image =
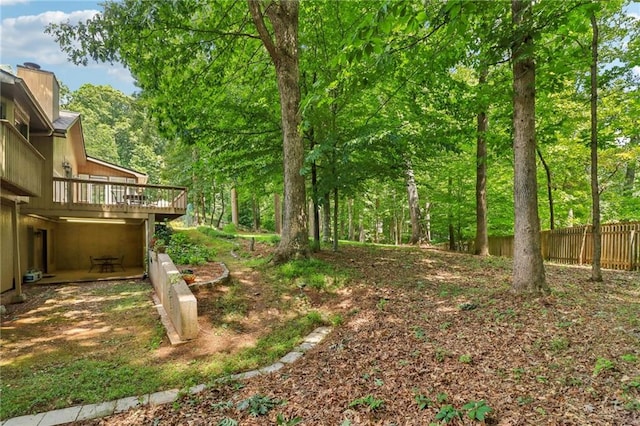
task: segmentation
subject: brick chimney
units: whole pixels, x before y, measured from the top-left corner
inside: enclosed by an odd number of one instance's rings
[[[55,76],[52,72],[42,70],[38,64],[25,61],[24,65],[17,65],[17,76],[23,79],[48,117],[53,123],[59,116],[59,84]]]

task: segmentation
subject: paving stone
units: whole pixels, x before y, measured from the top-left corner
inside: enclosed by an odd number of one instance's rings
[[[207,385],[203,384],[195,386],[194,386],[189,389],[188,392],[191,394],[195,394],[199,393],[203,391],[207,388]]]
[[[292,363],[299,359],[299,358],[303,356],[303,352],[290,352],[280,359],[280,362],[285,363]]]
[[[179,391],[176,389],[172,389],[172,390],[156,392],[149,395],[149,403],[152,404],[159,405],[175,401],[177,399]]]
[[[145,396],[123,398],[116,401],[116,405],[114,413],[120,413],[128,410],[132,408],[147,404],[149,399],[149,395],[143,395]]]
[[[260,371],[256,370],[252,370],[250,371],[229,376],[229,380],[239,380],[248,379],[257,376],[261,374]]]
[[[63,424],[68,423],[75,421],[82,407],[83,406],[75,406],[67,408],[55,410],[47,412],[37,425],[40,426],[50,426]]]
[[[39,423],[47,413],[37,413],[39,414],[22,416],[8,419],[2,423],[2,426],[37,426]]]
[[[115,410],[116,406],[116,401],[109,401],[99,404],[94,404],[86,405],[82,406],[80,413],[78,414],[77,421],[92,419],[109,416],[113,414]]]
[[[284,363],[278,362],[263,368],[258,371],[263,374],[268,374],[279,370],[284,367]]]
[[[328,335],[331,330],[331,328],[327,327],[317,327],[312,333],[307,336],[304,340],[305,343],[318,343],[322,340]]]
[[[311,349],[316,346],[316,343],[306,342],[305,342],[294,348],[294,351],[301,352],[305,352]]]

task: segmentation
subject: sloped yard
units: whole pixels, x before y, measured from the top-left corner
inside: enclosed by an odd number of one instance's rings
[[[350,271],[350,283],[335,289],[316,289],[293,278],[305,303],[332,317],[336,329],[318,346],[295,363],[271,375],[253,378],[244,382],[215,385],[201,394],[186,396],[172,405],[146,407],[87,424],[122,425],[152,424],[161,425],[202,425],[229,424],[256,425],[286,424],[327,425],[421,425],[448,420],[450,424],[470,424],[485,416],[486,424],[517,425],[561,424],[570,425],[640,425],[640,276],[636,273],[604,271],[605,283],[590,283],[588,269],[547,265],[547,275],[554,294],[538,300],[513,296],[509,291],[510,261],[498,258],[484,259],[423,249],[343,246],[339,253],[322,252],[318,258],[340,270]],[[259,267],[260,276],[273,276],[273,268]],[[263,291],[252,286],[253,297],[260,297]]]

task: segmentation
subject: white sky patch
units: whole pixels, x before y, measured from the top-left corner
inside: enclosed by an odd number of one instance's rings
[[[29,0],[0,0],[0,6],[11,6],[19,4],[24,4],[29,2]]]
[[[109,69],[107,70],[107,74],[124,83],[134,84],[134,80],[129,71],[120,64],[115,64],[113,65],[109,65]]]
[[[44,32],[45,27],[51,23],[60,23],[68,21],[72,23],[89,19],[100,12],[96,10],[83,10],[69,13],[57,11],[50,11],[35,15],[27,15],[14,18],[3,19],[0,26],[0,33],[3,55],[5,57],[28,57],[30,61],[43,65],[60,65],[66,63],[67,59],[52,36]],[[4,2],[18,0],[0,0]]]
[[[640,66],[634,66],[632,69],[633,74],[634,74],[639,77],[640,77]]]

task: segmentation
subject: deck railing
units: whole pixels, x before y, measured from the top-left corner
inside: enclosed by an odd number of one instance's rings
[[[42,187],[42,171],[44,167],[44,158],[15,127],[10,124],[7,120],[0,120],[1,132],[0,161],[0,178],[3,186],[22,196],[37,196],[41,195]]]
[[[187,199],[186,188],[180,187],[144,184],[125,183],[69,178],[53,177],[53,203],[63,207],[99,206],[106,209],[121,211],[142,210],[179,212],[186,211]]]

